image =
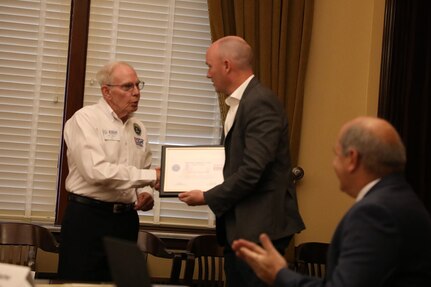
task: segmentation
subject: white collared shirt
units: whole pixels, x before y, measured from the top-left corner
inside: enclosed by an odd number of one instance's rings
[[[74,193],[109,202],[133,203],[136,199],[135,187],[140,187],[148,185],[156,180],[156,170],[147,170],[151,165],[151,152],[148,142],[146,128],[140,121],[132,117],[123,123],[102,97],[97,104],[85,107],[76,112],[67,122],[64,129],[64,137],[67,147],[67,154],[69,173],[66,179],[66,190]],[[148,186],[138,191],[152,193],[152,189]]]
[[[228,98],[226,98],[225,102],[229,107],[228,113],[227,113],[224,126],[224,132],[225,136],[227,135],[233,124],[239,104],[245,90],[249,83],[255,75],[252,75],[240,85]]]
[[[381,180],[381,177],[370,182],[362,188],[360,192],[358,194],[355,200],[357,202],[358,202],[365,197],[365,195],[369,192],[371,188]]]

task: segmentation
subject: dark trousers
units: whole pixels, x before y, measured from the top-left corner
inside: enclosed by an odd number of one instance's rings
[[[236,256],[234,252],[229,245],[226,245],[224,251],[225,262],[224,267],[226,278],[227,287],[257,287],[268,286],[257,277],[252,269],[241,259]],[[272,242],[275,247],[283,256],[288,246],[292,236],[291,236],[273,241]]]
[[[136,211],[134,210],[119,214],[115,214],[109,211],[78,203],[69,201],[64,216],[61,229],[61,236],[59,256],[59,269],[58,271],[59,279],[82,282],[89,281],[109,282],[112,281],[106,256],[103,243],[103,238],[107,236],[128,240],[136,242],[139,229],[139,219]]]

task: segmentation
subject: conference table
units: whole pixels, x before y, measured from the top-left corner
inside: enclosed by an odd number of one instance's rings
[[[116,285],[114,284],[101,284],[81,283],[45,283],[35,282],[35,287],[56,287],[54,286],[61,287],[116,287]],[[184,285],[177,285],[157,284],[153,284],[150,286],[155,287],[187,287]]]
[[[115,287],[115,285],[113,284],[99,284],[81,283],[45,283],[35,282],[35,287],[56,287],[54,286],[63,287]]]
[[[116,285],[115,284],[103,283],[99,284],[95,283],[56,283],[49,280],[37,279],[36,278],[34,287],[56,287],[54,286],[61,287],[116,287]],[[161,284],[153,284],[150,286],[155,287],[186,287],[188,286],[182,285]]]

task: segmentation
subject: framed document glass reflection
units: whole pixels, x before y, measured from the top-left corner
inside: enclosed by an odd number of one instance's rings
[[[161,178],[160,197],[170,197],[177,196],[179,193],[196,189],[205,191],[223,182],[223,169],[225,157],[223,146],[162,146],[161,171]]]

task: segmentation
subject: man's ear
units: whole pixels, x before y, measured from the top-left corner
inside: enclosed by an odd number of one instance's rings
[[[360,165],[360,160],[361,160],[359,152],[355,149],[349,149],[348,154],[348,165],[347,167],[348,171],[352,173],[358,169]]]
[[[102,94],[104,99],[108,101],[111,100],[112,96],[110,92],[110,91],[109,87],[105,86],[102,86],[101,89]]]
[[[223,65],[224,70],[227,72],[229,72],[231,68],[231,64],[229,60],[224,60]]]

